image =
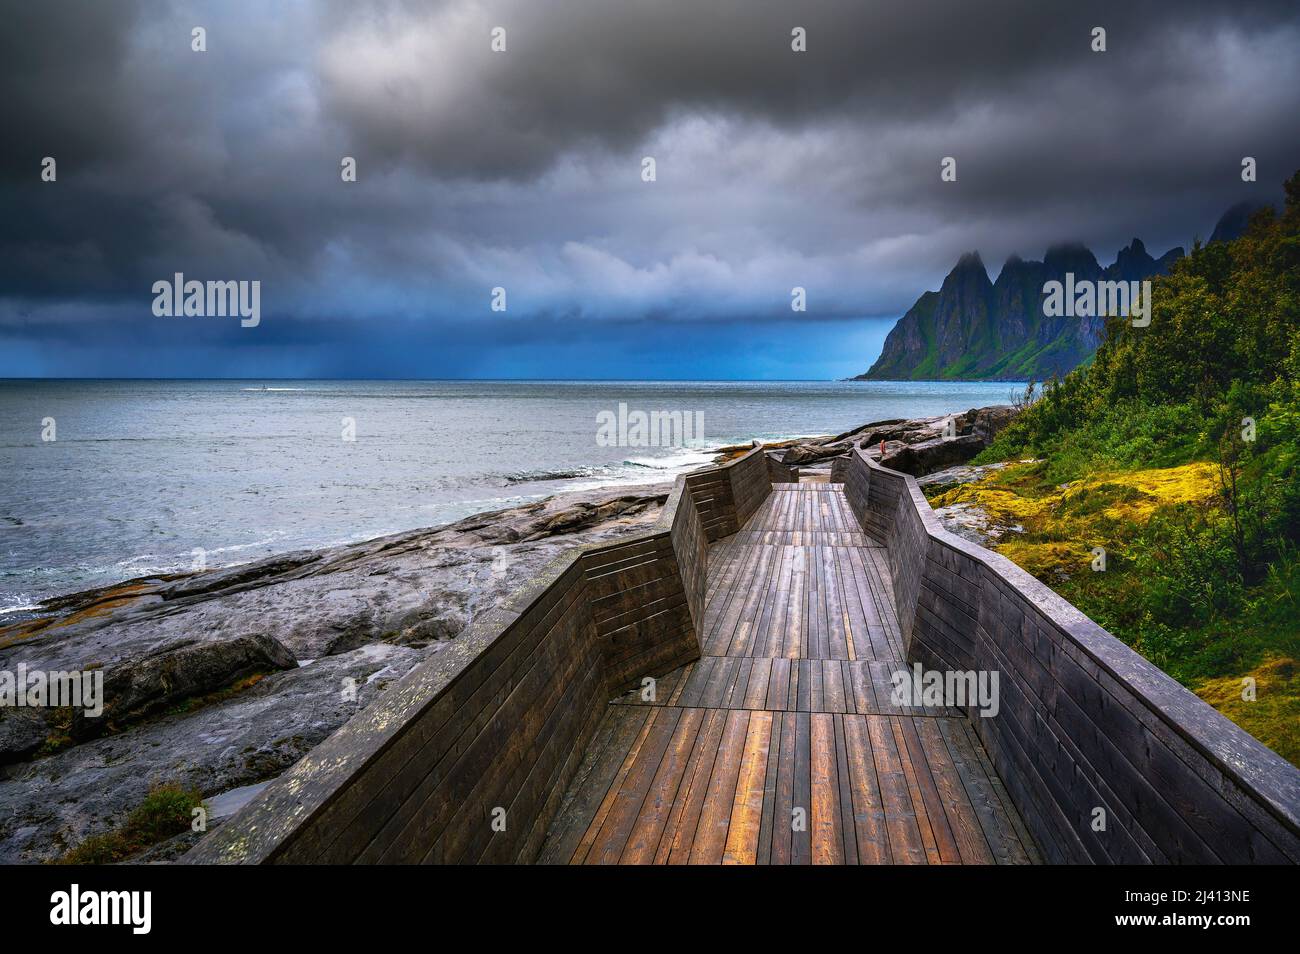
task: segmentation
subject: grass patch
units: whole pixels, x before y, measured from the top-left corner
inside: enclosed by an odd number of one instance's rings
[[[89,837],[57,860],[57,864],[110,864],[125,860],[150,847],[191,828],[193,809],[202,806],[202,795],[195,789],[187,789],[175,783],[154,786],[140,805],[131,812],[123,826],[115,831]]]
[[[34,757],[38,758],[52,755],[70,747],[75,743],[70,733],[73,721],[73,711],[71,707],[60,707],[52,711],[49,721],[52,729],[35,753]]]
[[[1161,508],[1205,502],[1217,491],[1214,466],[1198,462],[1177,467],[1120,472],[1111,471],[1061,484],[1054,483],[1047,461],[1012,463],[976,482],[963,484],[935,495],[929,500],[934,508],[963,503],[983,509],[997,526],[1021,526],[1023,533],[996,548],[1024,567],[1017,556],[1029,557],[1036,552],[1029,544],[1069,545],[1079,554],[1079,567],[1089,567],[1092,546],[1121,549],[1135,524],[1143,523]],[[1063,551],[1060,545],[1048,550],[1057,564]]]
[[[1300,765],[1300,736],[1295,728],[1300,724],[1300,665],[1295,657],[1270,657],[1256,667],[1239,675],[1203,681],[1195,687],[1197,695],[1293,764]],[[1252,701],[1242,697],[1246,677],[1255,679],[1255,697]]]
[[[1004,507],[1023,516],[1027,533],[1003,551],[1041,575],[1075,605],[1177,679],[1215,701],[1225,713],[1295,761],[1300,731],[1294,661],[1300,658],[1300,573],[1296,572],[1300,550],[1300,178],[1300,171],[1287,180],[1285,209],[1254,214],[1244,234],[1232,241],[1197,244],[1163,276],[1153,277],[1151,329],[1111,318],[1091,362],[1049,382],[977,459],[977,465],[1031,457],[1048,460],[1040,471],[1022,474],[1023,484],[991,483],[984,495],[990,508],[1001,504],[1000,492],[1011,489],[1026,499]],[[1107,572],[1069,572],[1062,543],[1084,550],[1099,544],[1107,548]],[[1253,704],[1238,699],[1240,679],[1253,674],[1267,688]],[[1044,485],[1062,489],[1057,499]]]
[[[1300,558],[1293,549],[1274,559],[1265,578],[1246,587],[1232,576],[1232,552],[1222,542],[1225,519],[1219,509],[1216,466],[1199,461],[1175,467],[1109,472],[1059,485],[1051,482],[1052,469],[1040,463],[1014,463],[979,480],[936,494],[930,502],[937,507],[963,502],[985,509],[994,525],[1020,525],[1024,533],[1008,534],[993,548],[1051,587],[1115,635],[1289,760],[1300,764],[1300,681],[1293,668],[1300,654]],[[1241,679],[1254,675],[1259,687],[1257,702],[1240,700]],[[1095,545],[1107,549],[1106,572],[1094,572],[1091,567]]]

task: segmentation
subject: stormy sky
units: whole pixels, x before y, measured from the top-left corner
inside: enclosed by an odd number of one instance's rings
[[[2,0],[0,21],[0,376],[833,378],[865,371],[894,320],[971,248],[995,271],[1010,253],[1034,259],[1052,242],[1083,240],[1106,262],[1135,235],[1155,254],[1208,235],[1220,213],[1238,200],[1278,201],[1281,182],[1300,165],[1300,6],[1290,3],[972,3],[968,0],[546,0],[418,2],[97,2]],[[151,285],[178,272],[198,280],[260,280],[262,321],[255,329],[228,318],[155,318]],[[791,313],[791,287],[807,288],[807,313]],[[1241,182],[1241,157],[1257,159],[1259,182]],[[957,158],[957,182],[940,182],[942,157]],[[356,157],[358,182],[341,181],[342,157]],[[493,287],[507,289],[507,311],[489,310]],[[57,181],[41,181],[43,157],[57,159]],[[792,28],[806,29],[807,52],[791,51]],[[1093,27],[1105,27],[1107,52],[1091,51]],[[192,28],[206,29],[206,53],[191,50]],[[641,180],[644,156],[655,157],[657,181]],[[491,50],[492,28],[505,28],[506,51]]]

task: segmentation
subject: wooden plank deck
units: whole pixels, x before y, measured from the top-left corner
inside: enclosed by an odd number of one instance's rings
[[[890,673],[905,666],[884,551],[862,532],[846,502],[841,484],[778,484],[740,532],[711,546],[700,660],[659,680],[652,700],[633,693],[612,702],[551,827],[539,858],[543,863],[843,864],[866,863],[1030,863],[1039,855],[966,718],[955,710],[895,707],[890,701]]]

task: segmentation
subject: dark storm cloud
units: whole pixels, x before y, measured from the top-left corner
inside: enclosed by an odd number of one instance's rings
[[[874,2],[755,3],[750,0],[662,0],[621,3],[580,0],[559,5],[534,3],[460,4],[432,8],[422,3],[339,4],[346,17],[324,57],[330,97],[341,116],[380,154],[420,159],[442,175],[536,175],[561,153],[595,143],[628,149],[678,110],[702,110],[795,126],[839,117],[862,123],[946,123],[966,110],[999,103],[1077,108],[1079,102],[1052,102],[1058,77],[1075,76],[1093,99],[1124,105],[1114,94],[1132,94],[1150,86],[1198,85],[1215,37],[1226,26],[1252,36],[1296,23],[1295,4],[1280,2],[1235,6],[1221,2],[1076,4],[893,0]],[[509,55],[493,54],[484,38],[495,25],[508,30]],[[1105,26],[1112,49],[1105,58],[1091,53],[1090,28]],[[808,30],[808,55],[789,54],[793,26]]]
[[[1271,198],[1300,161],[1300,12],[1293,3],[1063,4],[936,2],[761,3],[741,0],[282,3],[24,3],[0,1],[0,209],[0,374],[68,365],[85,374],[126,325],[136,347],[173,355],[192,333],[196,367],[266,366],[299,342],[287,374],[338,368],[365,350],[367,370],[383,364],[381,340],[399,352],[455,339],[466,354],[534,336],[590,338],[587,321],[624,322],[642,335],[649,322],[787,321],[790,287],[808,287],[811,318],[893,317],[941,277],[960,251],[978,247],[994,269],[1008,253],[1037,256],[1050,241],[1082,239],[1104,256],[1136,234],[1156,253],[1208,232],[1221,209],[1242,198]],[[179,270],[194,278],[261,278],[269,321],[255,346],[245,335],[162,326],[148,313],[150,284]],[[487,290],[509,287],[510,320],[487,320]],[[1243,185],[1237,172],[1243,154],[1259,159],[1260,184]],[[360,182],[339,182],[341,156],[358,158]],[[939,182],[940,157],[958,158],[958,183]],[[38,180],[44,155],[59,159],[58,183]],[[791,27],[807,28],[808,53],[790,53]],[[640,182],[641,156],[657,157],[658,182]],[[191,27],[208,29],[208,53],[190,51]],[[1107,28],[1108,53],[1089,50],[1091,27]],[[508,52],[490,52],[489,30],[506,28]]]
[[[0,177],[9,181],[29,179],[34,164],[51,152],[84,157],[88,161],[106,162],[124,157],[138,140],[134,135],[135,104],[122,95],[120,72],[128,56],[128,32],[138,9],[137,3],[123,2],[65,5],[61,16],[52,15],[60,4],[0,3],[0,127],[4,132],[4,145],[0,152]]]

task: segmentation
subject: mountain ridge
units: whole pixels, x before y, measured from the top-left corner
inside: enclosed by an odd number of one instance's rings
[[[1186,253],[1179,245],[1154,258],[1136,236],[1107,267],[1100,264],[1093,252],[1080,242],[1063,242],[1047,247],[1042,260],[1026,260],[1015,254],[1008,257],[994,281],[977,250],[962,254],[937,291],[925,291],[888,333],[881,354],[869,370],[851,380],[1041,380],[1065,374],[1091,357],[1104,333],[1105,317],[1047,317],[1042,306],[1044,283],[1064,280],[1068,271],[1079,281],[1139,281],[1163,274]],[[1240,234],[1259,205],[1239,203],[1226,211],[1214,228],[1210,241],[1228,240]]]

